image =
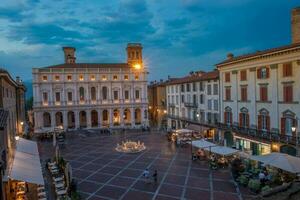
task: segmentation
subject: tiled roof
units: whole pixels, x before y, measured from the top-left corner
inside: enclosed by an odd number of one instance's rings
[[[227,59],[220,63],[216,64],[217,67],[221,67],[224,65],[226,65],[249,59],[252,59],[257,57],[262,56],[269,54],[276,53],[282,51],[294,49],[300,49],[300,43],[295,43],[293,44],[287,45],[279,47],[269,49],[261,51],[259,51],[252,53],[242,55],[234,57],[233,58]]]
[[[124,68],[131,67],[126,63],[79,63],[69,64],[66,63],[62,64],[55,65],[44,67],[45,68],[53,68],[57,69],[68,68]]]
[[[6,127],[8,114],[8,111],[6,111],[2,109],[0,109],[0,130],[2,130]]]
[[[192,82],[202,81],[207,80],[211,80],[218,79],[219,77],[219,71],[215,70],[216,71],[207,72],[196,74],[196,73],[191,75],[180,78],[174,78],[166,82],[166,85],[178,84]]]

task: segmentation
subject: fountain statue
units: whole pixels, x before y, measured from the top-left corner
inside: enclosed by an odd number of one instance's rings
[[[146,149],[145,145],[139,141],[138,142],[127,140],[125,143],[123,140],[121,144],[117,144],[116,151],[126,153],[137,153],[142,151]]]

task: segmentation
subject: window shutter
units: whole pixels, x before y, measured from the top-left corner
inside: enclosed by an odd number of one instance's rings
[[[242,113],[239,113],[239,125],[241,128],[242,124]]]
[[[270,116],[266,116],[266,122],[267,130],[270,131]]]
[[[266,78],[269,78],[270,73],[270,69],[268,68],[266,68]]]
[[[233,120],[232,112],[230,112],[230,124],[232,124]]]
[[[285,118],[281,118],[281,134],[285,135]]]
[[[227,123],[227,116],[225,111],[224,113],[224,123],[228,124]]]
[[[287,68],[286,64],[283,64],[282,73],[284,78],[285,77],[287,76]]]
[[[261,69],[257,69],[257,78],[260,79],[261,79]]]
[[[262,128],[262,116],[260,115],[258,115],[258,129],[261,130]]]

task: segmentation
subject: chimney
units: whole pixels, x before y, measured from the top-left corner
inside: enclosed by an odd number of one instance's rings
[[[74,64],[76,60],[75,53],[76,49],[73,47],[63,47],[64,55],[65,59],[65,63],[68,64]]]
[[[295,43],[299,43],[300,41],[300,7],[299,7],[292,9],[291,18],[291,25],[292,41],[293,45]]]
[[[235,56],[231,53],[228,53],[227,55],[227,59],[231,59]]]

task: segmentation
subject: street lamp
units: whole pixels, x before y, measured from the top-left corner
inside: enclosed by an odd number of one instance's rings
[[[137,64],[134,65],[134,68],[138,70],[141,69],[141,65],[137,63]]]
[[[17,141],[21,138],[19,136],[15,136],[15,140]]]
[[[298,137],[296,129],[297,128],[293,126],[292,128],[291,128],[293,133],[295,134],[296,140],[296,147],[298,144]]]

